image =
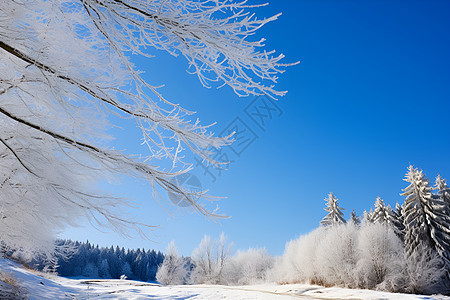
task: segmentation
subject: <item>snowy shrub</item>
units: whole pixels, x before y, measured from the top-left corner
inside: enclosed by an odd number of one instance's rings
[[[317,276],[320,282],[325,285],[340,285],[344,286],[355,287],[356,283],[355,276],[355,270],[357,262],[357,251],[356,247],[358,234],[357,228],[354,224],[350,223],[345,225],[332,226],[326,230],[326,234],[323,239],[319,241],[316,251],[316,260]]]
[[[314,282],[318,282],[318,271],[316,267],[316,251],[319,241],[323,239],[326,233],[325,229],[321,227],[306,235],[302,236],[296,240],[293,240],[287,243],[284,254],[279,258],[277,258],[273,269],[271,272],[271,279],[279,283],[283,283]]]
[[[162,264],[158,269],[156,276],[157,281],[162,284],[169,285],[177,285],[184,284],[186,280],[187,273],[187,269],[185,267],[185,260],[179,256],[174,242],[173,241],[169,243],[167,248],[166,253],[164,260]]]
[[[404,257],[403,246],[401,241],[389,226],[378,223],[366,223],[359,229],[357,248],[359,255],[357,266],[358,286],[364,288],[374,288],[383,283],[385,287],[388,283],[384,280],[389,280],[391,286],[395,286],[396,279],[394,274],[402,274],[402,265]]]
[[[412,255],[408,256],[406,260],[406,271],[409,281],[406,290],[412,293],[423,293],[428,294],[445,291],[447,289],[448,294],[448,283],[446,284],[442,281],[445,275],[445,270],[443,267],[443,262],[436,252],[420,244],[419,248],[414,251]]]
[[[267,277],[267,272],[273,265],[274,261],[273,257],[268,254],[265,248],[251,248],[246,251],[239,251],[231,260],[224,270],[224,278],[228,284],[234,284],[245,285],[265,282]]]

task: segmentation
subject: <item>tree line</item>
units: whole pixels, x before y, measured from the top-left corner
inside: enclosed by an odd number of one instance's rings
[[[85,242],[74,242],[70,240],[58,240],[57,244],[74,249],[73,253],[67,256],[61,253],[56,254],[57,263],[53,268],[58,275],[66,277],[77,277],[81,276],[91,278],[120,279],[123,274],[130,279],[144,281],[155,281],[156,272],[158,268],[162,263],[164,259],[164,254],[158,251],[141,249],[125,249],[118,246],[102,247],[92,245],[89,241]],[[35,258],[29,265],[39,270],[43,270],[47,267],[47,262]]]

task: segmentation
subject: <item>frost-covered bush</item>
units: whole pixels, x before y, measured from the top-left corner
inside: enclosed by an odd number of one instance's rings
[[[407,257],[405,271],[409,280],[406,290],[407,292],[418,293],[424,293],[428,294],[431,293],[444,292],[449,293],[449,282],[442,282],[445,275],[445,270],[442,259],[438,256],[436,252],[431,249],[421,245],[412,255]]]
[[[277,258],[270,276],[272,280],[281,283],[314,282],[318,281],[318,277],[316,265],[316,251],[319,241],[323,239],[326,233],[325,229],[321,227],[306,235],[300,237],[296,240],[292,240],[287,243],[285,248],[285,252],[281,257]]]
[[[163,263],[158,269],[156,276],[157,281],[163,284],[168,285],[177,285],[184,284],[186,281],[187,272],[185,260],[179,256],[174,242],[172,241],[168,245]]]
[[[227,284],[232,284],[245,285],[265,282],[267,278],[267,271],[273,267],[274,259],[273,257],[269,255],[265,248],[251,248],[246,251],[239,251],[235,256],[231,258],[230,263],[226,267],[224,271]]]
[[[357,228],[354,224],[349,223],[346,225],[334,226],[327,228],[325,236],[318,242],[316,250],[315,269],[316,267],[317,272],[316,276],[319,282],[326,285],[340,285],[352,287],[356,286],[355,275],[355,270],[358,258],[357,248],[356,247],[358,235]]]
[[[378,223],[367,223],[359,229],[357,243],[358,259],[356,271],[356,275],[358,279],[358,286],[364,288],[376,288],[378,285],[387,287],[387,286],[400,288],[399,284],[404,263],[404,252],[403,245],[401,241],[389,226]]]

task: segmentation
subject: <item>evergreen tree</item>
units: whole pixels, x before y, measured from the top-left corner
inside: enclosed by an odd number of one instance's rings
[[[361,218],[357,216],[354,209],[353,209],[351,213],[350,222],[351,222],[355,225],[359,225],[361,223],[360,219]]]
[[[325,210],[329,213],[321,220],[320,225],[325,226],[341,224],[347,223],[346,222],[343,216],[342,208],[338,206],[338,199],[332,194],[334,193],[329,193],[328,197],[324,199],[327,202]]]
[[[373,214],[372,208],[368,213],[365,209],[363,212],[363,214],[362,223],[366,224],[369,223],[373,223],[372,216],[372,212]]]
[[[126,260],[125,263],[122,264],[121,273],[121,274],[126,276],[126,278],[134,278],[133,273],[130,265]]]
[[[447,216],[450,216],[450,188],[447,184],[445,179],[443,179],[439,174],[436,178],[435,190],[437,190],[437,194],[439,198],[444,206],[444,211]]]
[[[402,196],[406,196],[404,214],[405,238],[405,248],[407,255],[411,256],[421,245],[433,249],[433,242],[431,238],[431,229],[428,221],[429,217],[427,213],[431,210],[430,203],[431,205],[432,197],[431,188],[428,181],[424,176],[422,172],[410,165],[408,171],[404,180],[411,184],[403,190]]]
[[[448,215],[446,213],[445,202],[431,193],[431,188],[428,180],[421,171],[409,166],[405,181],[409,182],[410,184],[402,195],[406,196],[404,214],[405,236],[405,249],[407,254],[411,255],[421,244],[437,252],[447,266],[450,266],[448,254],[449,244],[449,226],[450,224]]]
[[[383,200],[379,197],[377,197],[375,203],[375,208],[372,215],[372,221],[375,223],[385,224],[389,224],[389,214],[388,209],[385,205]]]
[[[396,204],[396,209],[394,210],[391,209],[389,217],[389,223],[391,224],[394,231],[399,238],[403,241],[405,232],[403,213],[403,207],[399,205],[398,201]]]
[[[450,188],[447,186],[445,178],[444,180],[439,174],[436,179],[436,183],[435,188],[437,190],[437,194],[435,197],[434,214],[438,220],[436,223],[436,230],[432,233],[434,233],[434,239],[438,240],[440,241],[436,243],[438,247],[438,251],[441,257],[443,257],[446,263],[449,274],[450,272]]]
[[[101,259],[98,268],[98,273],[100,278],[106,278],[104,279],[111,278],[111,276],[109,272],[109,267],[107,259]]]

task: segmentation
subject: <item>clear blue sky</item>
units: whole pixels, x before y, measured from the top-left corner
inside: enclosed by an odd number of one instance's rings
[[[339,199],[347,218],[353,208],[359,214],[371,208],[378,195],[391,205],[404,200],[399,194],[406,184],[403,180],[409,162],[421,168],[432,181],[438,173],[450,180],[450,1],[400,1],[272,0],[269,6],[256,11],[261,18],[282,12],[281,18],[261,30],[260,34],[267,38],[267,49],[285,53],[287,62],[302,61],[299,65],[289,68],[280,78],[278,88],[290,90],[287,95],[279,100],[272,119],[266,118],[264,126],[260,128],[246,113],[246,107],[254,101],[255,97],[239,98],[228,88],[204,89],[195,76],[186,74],[186,61],[181,57],[177,59],[160,52],[156,58],[138,62],[147,72],[145,76],[152,84],[166,84],[160,91],[169,99],[195,111],[204,124],[217,121],[214,131],[220,134],[232,121],[243,123],[253,132],[248,137],[252,143],[238,156],[228,149],[232,164],[214,181],[200,169],[195,172],[203,187],[210,189],[210,194],[228,197],[219,203],[221,212],[233,217],[216,224],[197,214],[181,213],[169,217],[152,199],[150,187],[126,179],[114,191],[133,198],[141,207],[136,213],[139,220],[161,227],[150,236],[157,243],[140,239],[123,239],[113,233],[101,233],[89,227],[68,230],[61,236],[74,239],[87,240],[105,246],[113,244],[133,248],[141,247],[163,250],[173,238],[182,254],[189,255],[204,235],[218,236],[223,230],[238,249],[264,245],[272,255],[281,255],[287,241],[315,228],[325,214],[323,198],[332,191]],[[139,133],[133,125],[117,132],[116,148],[139,152]],[[234,150],[242,151],[243,143]]]

